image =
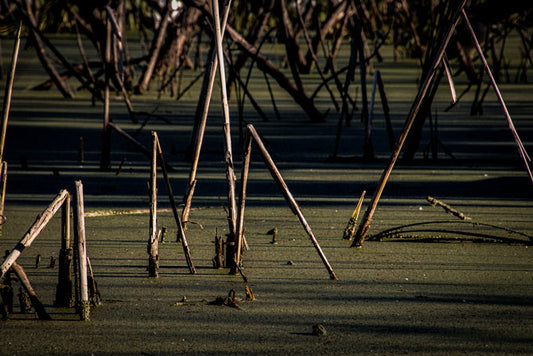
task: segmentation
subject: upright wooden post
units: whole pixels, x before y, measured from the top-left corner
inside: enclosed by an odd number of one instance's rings
[[[237,221],[237,231],[236,246],[235,261],[238,266],[241,264],[241,253],[244,237],[244,217],[246,194],[246,190],[249,171],[250,162],[251,158],[251,152],[252,136],[249,129],[247,129],[245,134],[243,166],[242,167],[240,183],[239,207]]]
[[[9,253],[0,266],[0,281],[3,280],[5,274],[20,255],[24,249],[30,246],[35,239],[45,227],[50,220],[61,207],[68,194],[67,190],[61,190],[60,192],[49,206],[42,213],[38,215],[35,221],[18,243],[15,246],[13,250]]]
[[[62,205],[61,226],[61,247],[59,255],[58,282],[56,289],[56,298],[54,302],[54,306],[59,307],[70,307],[72,304],[72,269],[73,251],[71,246],[70,229],[70,210],[71,199],[69,194]]]
[[[247,125],[247,130],[254,140],[273,178],[276,182],[292,211],[298,218],[312,242],[315,248],[328,271],[331,279],[336,280],[337,278],[334,272],[320,246],[314,235],[301,210],[298,204],[290,192],[283,178],[279,172],[275,164],[255,129],[252,124]]]
[[[157,135],[152,131],[152,155],[150,177],[150,224],[147,251],[149,255],[148,270],[150,277],[158,277],[159,264],[158,247],[157,224],[157,188],[156,184],[157,176]]]
[[[85,321],[89,320],[90,307],[88,293],[87,264],[86,241],[85,227],[84,210],[84,205],[83,186],[81,181],[75,181],[76,193],[76,207],[74,223],[75,221],[75,235],[78,259],[79,285],[79,299],[77,307],[80,316],[80,320]]]
[[[442,60],[446,48],[453,33],[460,19],[460,16],[467,0],[462,0],[454,15],[444,38],[432,62],[432,66],[423,82],[413,103],[409,114],[396,144],[395,149],[391,157],[388,165],[383,172],[380,181],[372,199],[366,210],[360,225],[353,240],[352,247],[357,247],[361,246],[370,227],[370,223],[380,198],[388,179],[397,160],[404,143],[416,117],[422,105],[422,102],[427,92],[438,67]]]

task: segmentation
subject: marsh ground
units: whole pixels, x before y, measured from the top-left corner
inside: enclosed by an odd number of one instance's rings
[[[33,268],[35,256],[57,256],[59,249],[59,218],[54,218],[34,244],[18,259],[54,320],[45,322],[19,312],[0,324],[0,353],[5,355],[62,354],[96,355],[245,354],[530,354],[533,343],[533,255],[526,244],[504,244],[470,239],[472,233],[524,238],[487,227],[454,224],[455,219],[424,201],[429,194],[448,203],[476,220],[533,235],[533,192],[498,103],[489,93],[482,117],[469,117],[469,95],[456,108],[446,113],[447,91],[444,85],[438,100],[439,138],[454,154],[455,160],[440,152],[438,161],[418,157],[413,163],[399,162],[384,193],[371,227],[371,235],[395,226],[434,221],[450,221],[445,227],[429,224],[427,230],[412,232],[419,236],[463,238],[467,240],[383,242],[367,241],[361,249],[352,249],[341,235],[361,190],[367,190],[367,204],[389,154],[381,110],[377,109],[373,135],[377,158],[372,163],[348,159],[344,162],[330,163],[337,121],[332,113],[324,123],[311,124],[282,92],[276,94],[282,118],[262,122],[250,108],[245,118],[259,130],[339,279],[332,281],[301,226],[284,201],[258,155],[254,155],[249,183],[246,234],[250,249],[245,256],[244,268],[257,300],[239,302],[239,309],[208,304],[233,289],[240,299],[245,297],[242,279],[212,267],[214,229],[223,234],[227,226],[224,210],[225,184],[218,100],[214,100],[199,172],[188,237],[198,274],[189,275],[180,246],[174,242],[176,228],[168,210],[159,213],[159,226],[168,226],[167,243],[160,245],[160,278],[147,278],[148,214],[86,217],[88,251],[104,303],[92,309],[90,322],[79,322],[73,311],[53,308],[57,269]],[[117,136],[113,138],[112,171],[99,171],[102,105],[93,106],[85,93],[67,102],[55,92],[37,92],[29,89],[44,78],[29,50],[21,57],[8,130],[5,158],[9,165],[5,214],[8,220],[2,227],[0,250],[11,249],[60,189],[72,190],[75,179],[83,180],[87,212],[115,209],[148,209],[148,160]],[[175,168],[171,173],[175,195],[182,196],[190,165],[183,159],[189,143],[196,95],[193,91],[180,101],[164,98],[157,100],[154,93],[133,99],[137,109],[156,112],[171,119],[172,125],[151,118],[143,129],[131,123],[119,98],[112,102],[112,119],[149,147],[151,129],[158,132],[168,162]],[[400,130],[414,94],[419,73],[413,62],[381,66],[397,134]],[[520,134],[530,152],[533,138],[531,84],[506,84],[501,87]],[[357,120],[343,134],[340,153],[344,156],[361,156],[363,131]],[[239,171],[241,151],[234,123],[235,165]],[[311,334],[313,324],[323,323],[328,334],[320,338]],[[159,181],[160,208],[169,209],[163,182]],[[79,138],[84,140],[85,163],[77,161]],[[259,100],[268,102],[268,94],[258,83],[255,92]],[[279,244],[273,245],[267,231],[277,226]],[[124,156],[125,165],[117,176],[116,171]],[[422,147],[430,141],[426,132]]]

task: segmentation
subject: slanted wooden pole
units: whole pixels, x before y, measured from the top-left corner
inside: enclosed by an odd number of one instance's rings
[[[161,146],[156,132],[154,132],[155,140],[157,148],[159,163],[163,173],[166,186],[174,218],[177,226],[178,232],[178,237],[182,244],[182,246],[188,267],[191,274],[197,273],[196,272],[192,259],[190,251],[182,222],[178,213],[176,204],[167,170]]]
[[[88,293],[87,263],[86,242],[84,208],[83,186],[81,181],[75,181],[76,193],[76,208],[74,221],[75,223],[75,230],[74,228],[78,260],[79,286],[79,297],[80,299],[77,304],[80,320],[85,321],[89,320],[90,307]]]
[[[7,127],[9,117],[15,73],[17,64],[20,47],[21,39],[22,25],[22,21],[20,21],[15,41],[12,55],[10,71],[6,80],[6,85],[4,95],[3,108],[3,112],[0,136],[0,162],[3,162],[3,157]]]
[[[212,6],[215,34],[215,40],[217,52],[220,84],[221,92],[221,98],[223,113],[223,125],[225,153],[226,179],[227,187],[228,209],[229,213],[228,218],[229,231],[226,243],[226,265],[231,268],[231,274],[237,272],[234,267],[236,230],[236,216],[235,179],[236,181],[233,164],[231,135],[229,107],[226,84],[225,71],[221,27],[220,15],[219,11],[218,0],[211,0]]]
[[[533,184],[533,175],[530,166],[531,159],[528,154],[517,132],[504,100],[494,77],[477,38],[466,13],[462,8],[461,13],[470,35],[482,62],[486,72],[489,77],[495,92],[505,114],[507,122],[519,151],[519,153],[523,161],[531,181]]]
[[[149,277],[158,277],[159,267],[158,242],[157,229],[157,188],[156,184],[157,176],[157,136],[155,132],[152,132],[152,144],[153,144],[151,165],[150,178],[150,213],[149,236],[147,250],[149,256],[148,267]]]
[[[22,266],[13,261],[11,268],[14,272],[18,278],[20,283],[28,294],[30,299],[31,304],[35,310],[40,320],[50,320],[52,319],[45,309],[42,303],[38,297],[36,293],[32,287],[26,274]]]
[[[258,134],[252,124],[247,125],[247,130],[254,140],[272,176],[278,185],[288,204],[292,211],[298,218],[312,242],[315,248],[328,271],[331,279],[336,280],[337,278],[334,272],[320,246],[314,235],[301,210],[298,204],[290,192],[284,180]]]
[[[399,156],[401,150],[414,121],[422,105],[423,100],[427,92],[438,67],[442,60],[445,50],[454,31],[460,19],[461,12],[465,5],[467,0],[462,0],[454,15],[444,38],[433,60],[431,68],[425,78],[412,105],[409,115],[405,123],[401,134],[398,139],[393,153],[387,166],[383,172],[380,181],[372,199],[366,210],[360,225],[353,240],[352,247],[357,247],[361,246],[370,227],[370,223],[376,208],[379,200],[394,166]]]
[[[71,246],[70,227],[70,223],[71,199],[69,194],[62,205],[61,224],[61,248],[59,254],[58,281],[56,289],[56,298],[54,302],[54,306],[59,307],[70,307],[72,304],[72,269],[73,251]]]
[[[196,178],[200,154],[203,142],[209,108],[216,76],[217,66],[218,65],[216,51],[212,47],[210,62],[208,62],[204,79],[201,90],[200,99],[203,100],[202,110],[201,117],[198,111],[195,116],[199,120],[196,127],[196,132],[194,148],[188,186],[183,200],[184,204],[181,220],[185,229],[189,218],[192,199],[196,185]],[[231,6],[231,0],[229,0],[226,6],[224,14],[223,24],[221,29],[223,37],[226,26],[227,20]]]
[[[25,248],[29,247],[35,239],[45,227],[50,220],[59,209],[60,209],[68,195],[68,190],[61,190],[60,192],[52,202],[42,213],[38,215],[35,221],[14,248],[4,260],[4,261],[0,266],[0,281],[3,279],[6,272],[17,259]]]

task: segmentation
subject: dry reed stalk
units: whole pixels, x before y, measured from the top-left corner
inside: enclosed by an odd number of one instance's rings
[[[183,200],[185,204],[182,211],[182,215],[181,219],[185,227],[188,222],[192,200],[196,184],[196,178],[200,154],[202,146],[211,99],[215,81],[217,68],[218,64],[216,51],[212,50],[210,61],[207,65],[206,71],[200,94],[200,98],[203,98],[203,108],[200,120],[199,121],[195,139],[194,149],[189,177],[189,182],[187,190]],[[221,27],[222,34],[220,35],[223,37],[225,31],[231,5],[231,0],[229,0],[225,8],[223,23]],[[199,115],[197,112],[197,118]]]
[[[149,277],[158,277],[159,263],[157,229],[157,179],[157,134],[152,131],[152,155],[150,175],[150,211],[149,236],[147,250],[149,256],[148,267]]]
[[[461,13],[464,21],[468,29],[484,67],[489,77],[496,94],[504,112],[507,120],[508,125],[513,135],[514,140],[518,148],[521,157],[524,163],[531,181],[533,182],[533,175],[529,165],[531,160],[519,136],[500,91],[489,65],[484,55],[481,47],[464,9],[462,9]]]
[[[35,239],[46,226],[51,219],[61,207],[69,194],[67,190],[61,190],[60,192],[52,202],[42,213],[38,215],[35,221],[9,254],[0,266],[0,281],[3,279],[6,272],[17,259],[25,248],[29,247]]]
[[[258,134],[253,125],[249,124],[247,127],[247,131],[254,140],[258,148],[270,173],[280,189],[291,210],[298,218],[312,242],[322,261],[326,267],[330,276],[330,279],[336,280],[337,278],[333,270],[315,237],[298,204],[290,192],[284,180]]]
[[[164,177],[165,182],[174,218],[177,226],[178,232],[178,239],[181,241],[183,250],[190,273],[192,274],[196,273],[196,271],[192,259],[190,251],[182,222],[178,213],[176,204],[169,178],[161,146],[156,132],[153,132],[155,139],[159,161]]]
[[[353,240],[352,247],[360,247],[362,244],[370,227],[370,223],[382,193],[394,166],[399,156],[401,150],[414,121],[422,105],[423,100],[427,93],[433,78],[442,60],[446,48],[453,33],[460,19],[460,15],[462,10],[466,4],[467,0],[462,0],[455,12],[449,27],[443,40],[433,60],[431,68],[425,78],[412,105],[410,112],[401,134],[398,139],[393,153],[387,166],[383,172],[379,182],[378,186],[370,203],[366,210],[361,223]]]

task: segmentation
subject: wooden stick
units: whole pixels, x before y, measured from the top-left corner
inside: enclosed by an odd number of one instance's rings
[[[246,194],[246,190],[251,156],[251,152],[252,136],[249,129],[247,129],[245,134],[243,163],[242,167],[240,185],[241,188],[239,198],[239,203],[237,221],[237,230],[236,247],[235,260],[238,266],[241,264],[241,252],[244,236],[244,217]]]
[[[35,310],[40,320],[50,320],[52,319],[45,309],[42,303],[38,297],[36,293],[32,287],[26,274],[22,266],[13,261],[11,268],[14,272],[18,278],[20,283],[29,295],[31,304]]]
[[[229,232],[226,244],[227,251],[226,256],[227,266],[232,266],[235,260],[235,250],[234,245],[236,237],[236,219],[235,176],[233,164],[231,135],[230,122],[230,118],[228,100],[226,84],[224,59],[219,8],[218,4],[218,0],[211,0],[215,33],[215,40],[217,51],[222,108],[223,110],[223,127],[224,135],[225,157],[227,192],[229,217],[228,215]],[[237,273],[235,272],[232,267],[232,273]]]
[[[153,145],[150,175],[150,196],[151,200],[150,207],[150,213],[149,236],[147,250],[149,257],[148,267],[149,277],[158,277],[159,263],[157,229],[157,188],[156,184],[157,176],[157,134],[152,131],[152,141]]]
[[[15,73],[17,64],[20,47],[21,40],[22,24],[22,20],[19,24],[12,55],[10,71],[6,80],[6,85],[4,94],[3,109],[2,123],[0,137],[0,162],[4,161],[3,160],[3,156],[5,144],[5,140],[10,110]]]
[[[533,175],[529,166],[531,159],[528,154],[517,132],[500,91],[490,68],[481,48],[474,31],[472,27],[464,9],[461,9],[461,13],[481,60],[482,60],[484,67],[491,81],[493,87],[500,103],[503,109],[510,129],[513,135],[516,144],[519,150],[519,153],[524,163],[531,181],[533,182]]]
[[[200,97],[203,101],[203,110],[198,125],[195,140],[195,144],[190,173],[189,178],[189,182],[187,190],[183,200],[185,204],[182,211],[182,215],[181,219],[185,228],[189,219],[190,209],[196,183],[196,178],[200,154],[204,136],[209,108],[215,81],[218,62],[217,59],[216,53],[213,49],[211,53],[211,60],[207,65],[206,74],[202,86]],[[221,30],[223,37],[231,4],[231,0],[226,4],[223,23]],[[196,117],[200,116],[197,111]]]
[[[105,170],[110,169],[111,159],[111,129],[109,124],[111,123],[109,115],[110,111],[110,93],[111,49],[111,43],[112,39],[111,32],[111,25],[108,17],[106,21],[106,29],[107,27],[106,38],[104,60],[105,81],[104,100],[103,123],[102,148],[100,165],[100,169]]]
[[[0,164],[0,235],[2,230],[2,226],[6,219],[4,215],[5,199],[6,191],[7,173],[7,169],[8,165],[7,162],[3,161]]]
[[[78,254],[78,268],[80,285],[78,306],[77,305],[80,316],[80,320],[85,321],[89,320],[90,307],[89,303],[88,290],[87,265],[86,240],[85,230],[84,207],[83,186],[81,181],[75,181],[76,193],[76,207],[74,220],[75,224],[75,228],[74,230]]]
[[[197,273],[196,272],[192,259],[182,222],[178,213],[176,204],[169,178],[163,154],[158,137],[156,132],[154,132],[158,152],[159,160],[160,165],[162,169],[171,206],[178,230],[178,236],[181,241],[184,253],[189,270],[191,274]]]
[[[254,140],[272,176],[278,185],[288,204],[292,211],[298,218],[311,240],[315,248],[327,269],[331,279],[336,280],[337,278],[326,257],[318,243],[298,204],[290,192],[275,164],[255,129],[252,124],[247,125],[247,130]]]
[[[72,303],[72,258],[73,252],[71,247],[70,228],[70,210],[71,199],[69,194],[62,205],[61,224],[61,248],[59,254],[58,281],[56,289],[56,298],[54,302],[54,306],[59,307],[70,307]]]
[[[446,212],[451,214],[457,217],[462,220],[468,220],[472,219],[466,216],[461,212],[442,202],[428,195],[427,200],[433,207],[438,206],[442,207]]]
[[[360,247],[362,244],[370,227],[370,223],[380,198],[388,179],[397,160],[404,143],[425,97],[430,85],[443,56],[450,39],[460,19],[460,14],[466,3],[466,0],[462,0],[454,15],[444,38],[437,52],[433,61],[432,66],[418,92],[417,96],[414,101],[400,137],[399,137],[389,163],[383,172],[380,181],[372,199],[366,210],[351,247]]]
[[[49,206],[39,215],[37,217],[35,221],[18,243],[5,259],[0,268],[0,281],[3,279],[6,272],[17,259],[25,248],[29,247],[35,239],[45,227],[50,220],[61,207],[68,195],[68,191],[62,189],[60,192]]]

